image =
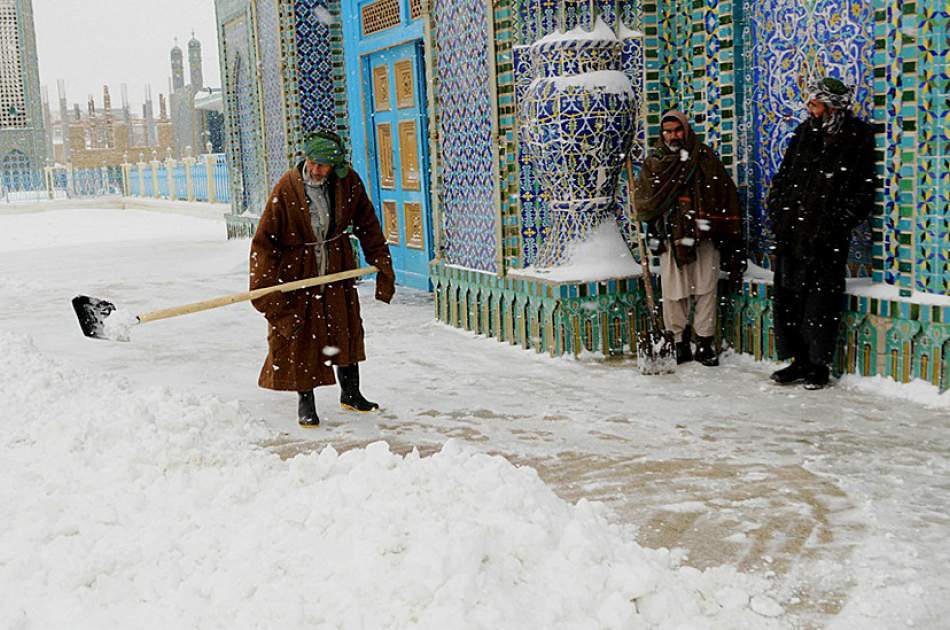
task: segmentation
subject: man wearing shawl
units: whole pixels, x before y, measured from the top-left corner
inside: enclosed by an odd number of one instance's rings
[[[820,389],[829,383],[829,368],[837,337],[844,292],[847,259],[852,230],[868,217],[873,207],[876,182],[873,130],[870,125],[854,116],[851,110],[851,89],[837,79],[825,78],[810,85],[807,92],[808,118],[796,128],[766,202],[775,237],[775,262],[773,314],[779,359],[792,359],[791,365],[772,374],[771,379],[781,384],[803,381],[807,389]]]
[[[375,298],[388,303],[394,294],[394,277],[389,250],[372,205],[357,174],[348,166],[340,137],[330,132],[319,132],[307,137],[303,149],[305,159],[285,173],[272,191],[251,244],[250,265],[250,290],[355,268],[355,260],[349,235],[356,235],[367,262],[377,267]],[[268,343],[269,351],[259,378],[261,388],[298,392],[298,423],[305,428],[319,426],[313,388],[340,382],[340,403],[344,408],[368,413],[379,406],[365,399],[360,390],[358,362],[365,360],[363,332],[359,300],[353,279],[286,293],[269,294],[252,302],[255,308],[263,313],[269,324]],[[332,367],[336,365],[336,380]]]
[[[686,330],[691,298],[695,303],[693,328],[697,336],[696,360],[707,366],[718,366],[718,350],[714,344],[717,307],[717,287],[720,267],[729,272],[732,283],[739,283],[746,266],[746,258],[742,224],[735,184],[714,151],[697,139],[685,115],[673,109],[661,117],[661,135],[641,168],[635,187],[634,200],[638,220],[649,222],[651,249],[660,254],[664,326],[675,334],[677,363],[692,360],[693,356]]]

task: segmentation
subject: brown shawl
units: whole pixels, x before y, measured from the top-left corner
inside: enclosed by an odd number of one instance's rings
[[[664,247],[669,240],[673,245],[673,256],[680,266],[696,261],[695,247],[701,239],[712,238],[719,249],[728,244],[729,254],[723,261],[723,267],[734,264],[732,254],[743,240],[742,224],[736,187],[727,171],[712,149],[700,142],[684,114],[675,110],[663,114],[662,121],[673,117],[682,124],[685,130],[683,149],[671,151],[662,140],[658,139],[640,171],[635,187],[635,205],[638,220],[651,222],[651,232],[659,237]]]

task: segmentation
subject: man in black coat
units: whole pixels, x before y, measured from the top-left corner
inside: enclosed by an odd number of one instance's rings
[[[849,246],[852,230],[868,217],[873,207],[877,180],[875,172],[874,133],[870,125],[854,116],[851,110],[851,89],[837,79],[825,78],[809,86],[807,105],[809,116],[795,131],[766,201],[775,234],[775,267],[773,309],[778,355],[780,359],[792,359],[792,364],[771,374],[771,378],[782,385],[804,380],[807,389],[820,389],[829,383],[829,368],[837,336],[842,306]]]

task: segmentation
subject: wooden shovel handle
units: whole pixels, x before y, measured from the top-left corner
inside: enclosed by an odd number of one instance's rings
[[[642,233],[641,234],[640,222],[636,215],[636,209],[634,201],[634,189],[632,163],[631,159],[627,158],[626,165],[628,195],[631,207],[631,218],[634,224],[635,232],[639,250],[647,300],[647,305],[652,318],[657,319],[657,314],[652,280],[652,276],[649,265],[649,258],[647,254]]]
[[[326,284],[370,274],[379,271],[374,265],[361,268],[310,278],[234,294],[228,295],[190,304],[145,313],[138,316],[138,322],[143,323],[198,312],[245,301],[249,301],[270,294],[280,292],[284,293],[314,286]]]

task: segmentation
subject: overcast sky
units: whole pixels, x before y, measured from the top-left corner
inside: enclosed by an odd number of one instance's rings
[[[84,107],[90,93],[94,94],[97,106],[101,106],[102,85],[109,85],[114,106],[121,106],[121,84],[127,82],[131,104],[139,105],[144,101],[144,84],[151,83],[156,112],[158,108],[158,93],[167,93],[170,74],[169,54],[176,36],[185,56],[185,77],[188,84],[187,44],[193,30],[202,44],[204,85],[220,86],[213,0],[33,0],[40,78],[42,84],[48,86],[51,102],[57,103],[57,79],[65,79],[68,103],[78,102]]]

